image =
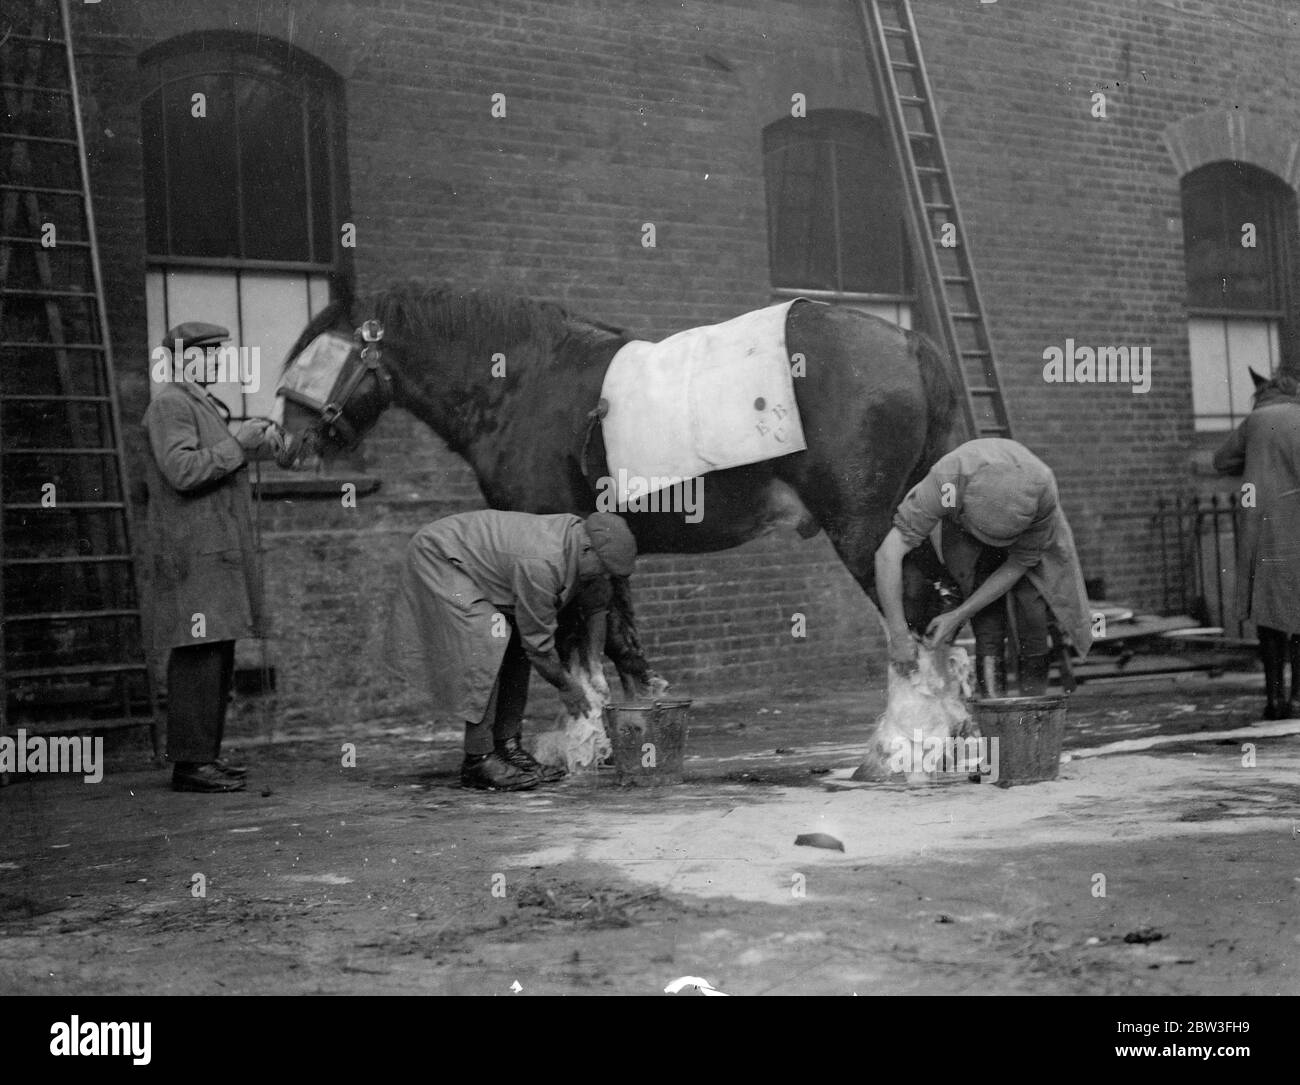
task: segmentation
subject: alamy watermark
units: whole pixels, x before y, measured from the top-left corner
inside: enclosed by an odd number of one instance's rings
[[[978,774],[994,784],[999,778],[999,738],[969,737],[925,737],[920,729],[915,729],[911,742],[899,735],[892,739],[888,766],[891,773],[948,773],[966,775]]]
[[[1066,338],[1064,348],[1052,346],[1043,350],[1043,380],[1048,383],[1109,383],[1132,384],[1131,393],[1142,394],[1151,391],[1152,371],[1152,351],[1150,346],[1104,346],[1095,348],[1076,344],[1074,338]]]
[[[84,783],[99,783],[103,777],[103,738],[84,736],[28,736],[26,730],[19,727],[15,737],[0,735],[0,773],[66,773],[83,775]]]
[[[151,379],[157,383],[240,383],[245,394],[254,394],[261,388],[261,363],[259,347],[235,347],[230,345],[183,348],[182,341],[176,340],[173,348],[158,346],[151,353]]]
[[[630,475],[625,469],[619,469],[617,477],[603,476],[597,480],[596,511],[615,513],[660,512],[682,513],[686,523],[698,523],[703,519],[704,499],[704,477],[700,476],[690,478]],[[620,494],[626,495],[620,503]]]

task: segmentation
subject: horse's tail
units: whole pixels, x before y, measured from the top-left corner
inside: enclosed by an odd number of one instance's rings
[[[912,333],[913,347],[917,360],[926,406],[926,434],[922,452],[907,484],[908,491],[923,478],[933,464],[951,449],[959,401],[951,366],[938,347],[929,337],[919,333]]]
[[[335,299],[313,317],[290,348],[282,362],[282,370],[295,358],[319,335],[333,328],[340,322],[340,318],[349,315],[354,302],[352,290],[344,277],[338,276],[334,281],[341,285],[336,288]]]

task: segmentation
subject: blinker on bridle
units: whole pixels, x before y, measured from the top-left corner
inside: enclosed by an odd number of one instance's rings
[[[381,345],[384,333],[383,323],[375,319],[368,319],[355,329],[353,338],[361,346],[360,364],[352,366],[345,379],[339,381],[331,393],[328,400],[319,410],[319,427],[337,436],[349,451],[359,443],[361,436],[347,419],[345,413],[351,399],[367,374],[374,374],[380,399],[379,407],[380,413],[390,405],[392,398],[392,377],[382,363]]]

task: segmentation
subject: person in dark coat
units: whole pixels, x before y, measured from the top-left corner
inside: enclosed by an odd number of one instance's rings
[[[1239,618],[1255,623],[1266,678],[1266,720],[1300,717],[1300,380],[1289,374],[1280,374],[1267,381],[1252,372],[1257,387],[1252,411],[1214,455],[1213,464],[1220,473],[1239,476],[1254,489],[1248,498],[1244,492],[1240,505],[1236,579]],[[1284,674],[1288,648],[1291,665],[1290,695],[1288,700]]]
[[[531,667],[558,690],[568,713],[577,717],[592,709],[583,690],[560,662],[555,639],[561,610],[573,602],[582,608],[589,629],[603,628],[611,575],[630,576],[636,557],[635,539],[620,516],[598,512],[583,519],[571,514],[541,515],[483,509],[442,518],[422,527],[411,540],[402,569],[388,632],[387,655],[391,666],[404,678],[427,689],[437,710],[465,724],[465,757],[460,774],[463,786],[491,790],[526,790],[562,777],[563,770],[540,765],[520,744]]]
[[[887,626],[891,662],[904,670],[915,666],[916,648],[903,616],[902,557],[939,529],[936,547],[941,560],[961,588],[966,601],[931,621],[926,634],[935,645],[948,641],[969,618],[975,634],[977,686],[982,697],[1005,695],[1004,645],[1008,630],[1004,596],[1009,595],[1016,612],[1020,651],[1020,694],[1037,695],[1047,692],[1050,617],[1082,655],[1092,646],[1091,613],[1071,530],[1060,507],[1053,471],[1026,447],[1009,439],[983,438],[967,442],[942,457],[904,499],[875,557],[877,589]]]
[[[245,769],[222,762],[220,750],[233,675],[235,640],[259,634],[262,617],[260,564],[254,541],[246,455],[264,442],[268,421],[244,420],[232,434],[228,427],[229,410],[204,389],[215,375],[200,364],[181,369],[168,364],[155,367],[157,390],[142,420],[151,454],[147,459],[148,535],[152,555],[153,641],[158,652],[167,651],[167,758],[173,762],[172,788],[182,792],[224,792],[244,789]],[[216,325],[189,321],[170,330],[163,345],[165,351],[213,348],[230,337],[228,330]]]

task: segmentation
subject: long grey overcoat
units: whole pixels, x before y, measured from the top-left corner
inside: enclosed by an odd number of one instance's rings
[[[1253,507],[1244,495],[1238,520],[1237,595],[1239,617],[1290,634],[1300,634],[1300,402],[1286,396],[1256,407],[1215,454],[1214,467],[1222,473],[1239,476],[1253,486]]]
[[[250,487],[243,449],[231,435],[221,414],[199,386],[178,382],[164,385],[146,410],[143,422],[152,456],[147,458],[148,506],[148,535],[153,581],[153,644],[158,651],[261,634],[264,610],[261,592],[260,562],[254,540]]]

